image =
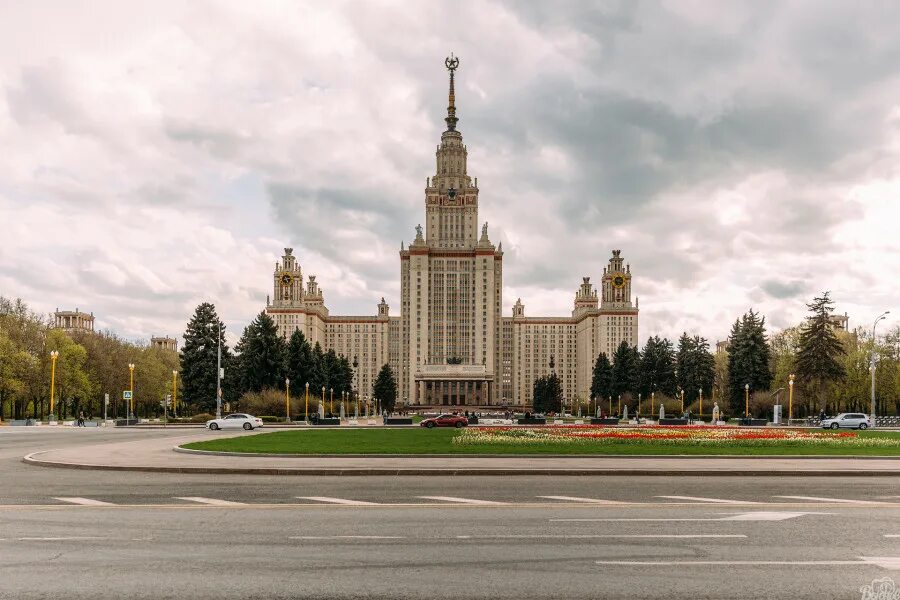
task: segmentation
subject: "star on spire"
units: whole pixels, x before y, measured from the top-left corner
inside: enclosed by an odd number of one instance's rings
[[[454,131],[458,120],[456,116],[455,99],[455,85],[454,87],[455,71],[459,65],[459,59],[452,54],[445,59],[445,65],[450,73],[448,114],[445,120],[449,131]]]

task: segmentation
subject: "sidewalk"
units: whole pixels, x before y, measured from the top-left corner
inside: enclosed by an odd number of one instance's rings
[[[192,441],[206,440],[210,437],[186,434],[182,437],[115,442],[32,453],[22,459],[29,464],[49,467],[182,473],[292,475],[503,475],[725,476],[900,476],[900,458],[766,457],[570,457],[548,456],[341,456],[234,456],[176,452],[173,447]],[[256,434],[237,432],[227,437]]]

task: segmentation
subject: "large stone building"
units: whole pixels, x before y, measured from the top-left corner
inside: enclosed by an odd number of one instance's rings
[[[73,311],[61,311],[57,308],[54,314],[54,322],[56,328],[62,329],[68,333],[84,332],[89,333],[94,333],[94,324],[95,318],[92,312],[86,313],[77,308]]]
[[[404,405],[433,406],[530,406],[534,378],[557,371],[567,400],[588,398],[594,360],[601,351],[611,356],[620,342],[638,344],[638,301],[632,301],[632,275],[619,250],[613,250],[601,278],[599,292],[586,276],[575,294],[571,317],[527,317],[521,300],[517,300],[509,317],[502,316],[503,246],[490,241],[487,223],[478,223],[478,181],[467,173],[467,150],[457,126],[454,81],[458,60],[452,57],[445,62],[450,73],[449,101],[445,130],[436,151],[436,170],[425,187],[425,226],[417,225],[414,241],[400,249],[400,316],[391,316],[383,297],[374,316],[330,316],[314,274],[304,286],[302,269],[289,247],[276,265],[273,277],[273,294],[266,306],[285,338],[299,328],[311,342],[344,355],[357,366],[356,385],[361,394],[370,394],[379,369],[388,362],[398,377],[399,399]]]

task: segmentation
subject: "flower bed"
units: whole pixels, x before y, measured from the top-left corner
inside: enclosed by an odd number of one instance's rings
[[[638,445],[646,443],[680,446],[731,446],[764,447],[768,445],[791,446],[831,446],[851,448],[879,447],[900,448],[900,439],[863,436],[848,431],[838,432],[789,429],[766,429],[714,428],[699,426],[677,426],[632,428],[593,426],[553,426],[537,428],[482,428],[465,430],[452,440],[454,444],[463,445],[519,444],[524,445],[558,444],[575,445]]]

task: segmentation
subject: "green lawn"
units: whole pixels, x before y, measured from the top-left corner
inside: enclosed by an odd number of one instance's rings
[[[320,454],[511,454],[610,455],[763,455],[900,456],[898,447],[870,447],[848,448],[839,443],[831,444],[802,445],[789,442],[780,442],[765,446],[743,447],[735,445],[702,446],[689,444],[676,446],[647,441],[639,443],[621,444],[610,443],[584,444],[550,443],[537,445],[507,444],[454,444],[451,439],[460,434],[458,430],[413,428],[409,429],[347,429],[281,431],[250,436],[197,442],[183,445],[187,448],[205,450],[258,453],[315,455]],[[876,437],[900,440],[900,432],[868,432],[859,432],[860,437]]]

